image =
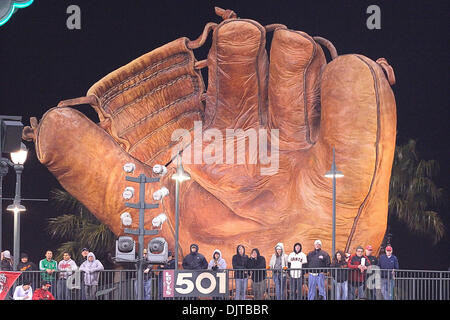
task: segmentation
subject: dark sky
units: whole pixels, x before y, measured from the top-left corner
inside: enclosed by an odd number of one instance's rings
[[[320,35],[332,41],[340,54],[359,53],[374,59],[386,57],[395,70],[397,83],[393,88],[396,97],[398,117],[398,143],[404,143],[410,138],[417,139],[419,152],[424,159],[437,159],[441,167],[441,174],[435,182],[450,192],[448,139],[449,115],[448,106],[449,73],[448,26],[450,8],[448,1],[283,1],[133,1],[86,1],[36,0],[31,6],[15,13],[10,21],[0,28],[0,114],[22,115],[26,126],[31,116],[41,117],[45,111],[54,106],[61,100],[84,95],[89,87],[106,74],[157,47],[182,36],[195,40],[208,21],[221,22],[214,14],[214,6],[233,9],[239,17],[253,19],[263,24],[282,23],[293,29],[302,30],[313,36]],[[393,247],[403,269],[447,269],[450,264],[450,235],[446,237],[435,247],[426,238],[408,233],[403,225],[393,224]],[[45,232],[46,220],[58,213],[47,203],[26,203],[28,210],[22,217],[22,250],[30,253],[34,261],[41,259],[46,248],[56,248],[56,242],[48,237]],[[37,161],[33,145],[27,142],[30,150],[23,177],[22,196],[30,198],[47,198],[50,189],[60,186],[55,178]],[[367,30],[366,25],[366,7],[375,3],[381,7],[381,30]],[[66,26],[66,9],[71,3],[81,7],[81,30],[68,30]],[[12,250],[13,215],[4,212],[3,247]],[[4,196],[13,196],[15,175],[11,172],[4,181]],[[441,215],[450,234],[450,216],[447,209],[441,209]],[[209,41],[206,46],[194,52],[199,60],[206,58]],[[92,111],[82,108],[92,116]]]

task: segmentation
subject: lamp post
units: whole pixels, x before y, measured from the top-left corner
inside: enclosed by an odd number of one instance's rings
[[[11,159],[14,165],[14,168],[16,172],[16,183],[15,196],[13,204],[8,206],[6,210],[14,212],[14,249],[13,253],[14,257],[14,269],[15,271],[19,262],[20,248],[20,213],[26,211],[26,209],[21,203],[21,175],[24,168],[23,164],[26,160],[27,156],[27,150],[24,144],[21,142],[21,148],[17,151],[11,153]]]
[[[3,157],[3,153],[13,152],[19,149],[21,144],[21,140],[23,125],[21,122],[22,118],[21,116],[14,116],[0,115],[0,251],[2,251],[2,232],[3,228],[2,224],[3,204],[3,189],[2,191],[3,178],[7,175],[8,171],[8,166],[15,166],[9,159]]]
[[[335,253],[336,231],[336,178],[339,178],[344,177],[344,174],[340,171],[337,170],[335,160],[335,149],[333,146],[333,152],[332,165],[331,170],[326,173],[324,177],[331,178],[332,180],[332,202],[333,200],[332,209],[332,254],[334,257]]]
[[[175,270],[178,270],[178,263],[179,259],[178,255],[179,251],[179,191],[181,183],[185,181],[190,180],[190,176],[189,173],[185,172],[182,165],[181,160],[181,156],[179,152],[177,155],[177,172],[172,175],[172,179],[176,181],[175,198]]]

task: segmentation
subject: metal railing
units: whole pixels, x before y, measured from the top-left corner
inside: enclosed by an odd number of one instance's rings
[[[357,270],[330,268],[314,269],[310,268],[277,270],[271,269],[245,269],[235,270],[231,269],[221,270],[227,274],[228,288],[226,294],[213,299],[238,300],[244,299],[249,300],[314,300],[318,299],[337,300],[367,299],[374,300],[450,300],[450,271],[398,270],[383,270],[376,268],[369,268],[364,274]],[[16,281],[15,286],[22,284],[25,279],[30,280],[33,291],[45,280],[50,281],[52,285],[49,289],[57,300],[137,300],[137,270],[103,270],[98,273],[98,282],[94,285],[90,285],[84,282],[84,272],[46,274],[41,271],[24,271]],[[162,270],[153,270],[144,276],[144,299],[149,300],[174,299],[196,299],[192,297],[180,298],[163,298]],[[14,288],[9,292],[9,298],[12,299]],[[179,270],[179,272],[185,272],[190,270]]]

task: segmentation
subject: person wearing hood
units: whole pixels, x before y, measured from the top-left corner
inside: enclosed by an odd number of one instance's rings
[[[234,272],[235,281],[236,285],[235,300],[245,300],[246,296],[247,289],[248,283],[247,275],[247,271],[238,271],[244,269],[248,269],[248,257],[245,253],[245,247],[242,245],[238,245],[236,249],[236,254],[232,258],[232,263],[233,269],[238,270]]]
[[[100,271],[104,270],[102,263],[98,260],[96,258],[93,252],[89,252],[87,259],[80,267],[80,271],[84,271],[84,281],[86,300],[94,300],[96,295],[98,284],[99,275]]]
[[[315,300],[316,290],[317,286],[319,290],[319,299],[327,300],[326,299],[325,280],[325,276],[321,268],[327,268],[331,265],[331,260],[329,254],[321,249],[322,247],[322,243],[319,239],[314,242],[314,250],[308,253],[307,257],[308,263],[308,268],[315,268],[318,270],[311,270],[308,275],[308,282],[309,286],[308,293],[308,300]]]
[[[251,269],[250,274],[252,281],[252,287],[254,294],[254,300],[263,300],[264,295],[265,291],[266,267],[266,261],[265,257],[260,255],[259,249],[254,248],[251,253],[248,263],[248,268]],[[257,269],[263,269],[258,271]]]
[[[276,300],[284,300],[286,297],[286,275],[284,271],[288,266],[288,255],[284,251],[284,247],[283,243],[278,243],[275,247],[275,252],[272,256],[269,265],[272,270],[273,268],[273,278],[275,285]]]
[[[290,273],[290,278],[291,300],[300,300],[302,296],[302,270],[303,264],[307,264],[307,259],[306,255],[302,251],[302,247],[301,243],[295,243],[294,245],[293,252],[290,253],[288,257],[288,265],[291,270]]]
[[[226,261],[222,258],[221,250],[215,249],[213,253],[212,258],[210,261],[208,265],[208,269],[215,271],[222,270],[226,269],[227,267]]]
[[[22,273],[22,277],[20,278],[24,281],[31,281],[31,286],[34,288],[38,288],[39,286],[38,280],[37,273],[31,272],[32,271],[39,271],[38,266],[37,268],[36,264],[29,260],[29,255],[25,253],[21,253],[20,260],[17,266],[17,271],[23,272]]]
[[[60,261],[58,265],[58,270],[59,272],[57,286],[57,300],[66,300],[71,298],[71,290],[67,286],[67,282],[68,278],[72,275],[74,271],[78,270],[76,263],[72,260],[70,254],[67,252],[63,252],[63,260]]]
[[[1,253],[0,271],[13,271],[13,264],[11,254],[9,250],[6,250]]]
[[[182,265],[183,269],[190,270],[198,270],[207,269],[208,265],[208,263],[205,258],[202,254],[198,252],[199,248],[197,244],[191,244],[190,249],[190,253],[184,257]]]

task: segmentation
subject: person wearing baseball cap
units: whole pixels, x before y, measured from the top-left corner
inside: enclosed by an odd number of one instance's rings
[[[32,300],[55,300],[54,296],[52,294],[49,290],[49,289],[51,286],[51,282],[49,281],[43,281],[40,288],[36,290],[35,291],[33,294]]]
[[[393,249],[389,244],[385,249],[386,254],[380,256],[378,265],[381,270],[381,290],[384,300],[392,300],[393,298],[394,280],[395,270],[399,268],[399,264],[398,260],[396,256],[392,254]]]
[[[378,261],[377,257],[373,255],[373,248],[371,245],[367,245],[365,248],[365,255],[369,261],[370,263],[369,269],[370,269],[374,266],[378,265]],[[371,289],[367,288],[367,298],[370,300],[376,300],[376,289]]]
[[[316,290],[317,286],[319,290],[319,300],[326,300],[325,279],[324,270],[320,270],[320,268],[327,268],[331,265],[331,260],[329,254],[322,249],[322,244],[321,240],[314,240],[314,250],[308,253],[307,258],[308,263],[307,264],[308,268],[317,268],[317,270],[311,270],[308,275],[309,286],[308,295],[308,300],[315,300]]]

